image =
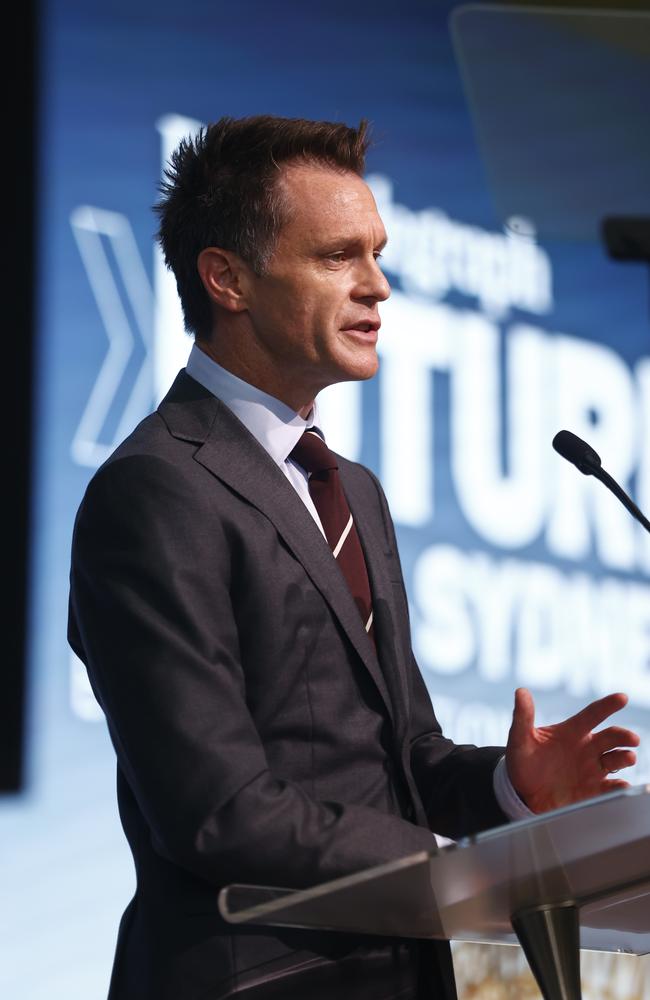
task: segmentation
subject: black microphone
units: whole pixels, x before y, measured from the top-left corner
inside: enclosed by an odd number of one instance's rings
[[[596,474],[595,470],[601,468],[601,460],[597,453],[584,441],[568,430],[561,430],[555,436],[552,443],[555,450],[563,457],[574,464],[584,475]]]
[[[568,430],[561,430],[555,436],[552,443],[554,448],[560,455],[573,464],[585,475],[593,475],[603,483],[621,502],[626,508],[645,529],[650,533],[650,522],[632,500],[612,477],[601,467],[601,460],[599,456],[590,445]]]

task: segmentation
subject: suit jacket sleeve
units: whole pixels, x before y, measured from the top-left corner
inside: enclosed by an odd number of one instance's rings
[[[433,846],[430,831],[366,806],[312,800],[301,787],[271,772],[246,700],[246,678],[240,661],[238,633],[232,603],[231,551],[227,537],[200,508],[175,464],[159,457],[127,454],[106,464],[92,480],[77,516],[73,541],[69,637],[71,645],[87,665],[94,691],[106,714],[119,765],[147,823],[154,848],[162,856],[216,886],[235,881],[258,882],[295,887],[308,886]]]
[[[505,752],[503,747],[477,747],[473,745],[459,745],[444,737],[434,713],[430,697],[414,658],[412,662],[413,704],[410,739],[411,765],[415,781],[421,796],[430,827],[437,832],[453,839],[507,823],[508,819],[497,802],[494,790],[494,768]]]
[[[445,736],[435,715],[430,696],[415,658],[411,650],[409,666],[409,683],[411,694],[411,709],[408,739],[408,762],[430,826],[435,832],[454,839],[507,823],[508,818],[499,806],[494,791],[494,768],[505,751],[505,747],[480,747],[456,744]],[[385,496],[378,480],[371,473],[378,495],[389,546],[397,563],[401,584],[403,613],[410,647],[410,630],[408,604],[393,523]]]

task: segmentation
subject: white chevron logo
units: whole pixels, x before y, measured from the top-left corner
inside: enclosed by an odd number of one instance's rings
[[[90,206],[79,206],[71,214],[70,223],[108,339],[108,349],[71,444],[72,459],[80,465],[98,467],[151,407],[153,395],[151,363],[151,344],[154,308],[152,289],[128,219],[121,214]],[[109,441],[105,441],[105,428],[112,404],[125,379],[132,357],[143,345],[144,355],[119,421]]]

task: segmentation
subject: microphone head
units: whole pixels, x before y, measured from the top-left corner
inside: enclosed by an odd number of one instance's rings
[[[575,465],[584,475],[591,475],[601,468],[601,460],[597,453],[584,441],[568,430],[561,430],[555,436],[552,443],[555,450],[563,457]]]

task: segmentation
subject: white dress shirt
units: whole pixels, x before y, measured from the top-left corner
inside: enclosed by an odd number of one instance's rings
[[[187,374],[218,398],[229,408],[261,445],[286,476],[298,494],[321,531],[325,534],[308,489],[308,475],[302,467],[288,457],[306,429],[314,428],[322,434],[318,421],[317,403],[306,420],[280,400],[249,384],[220,366],[195,344],[191,350],[186,369]],[[504,813],[512,820],[533,815],[516,793],[510,781],[505,764],[505,757],[501,757],[495,769],[493,781],[496,798]]]

